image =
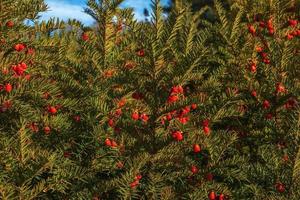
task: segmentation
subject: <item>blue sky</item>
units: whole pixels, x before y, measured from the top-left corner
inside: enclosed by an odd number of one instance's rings
[[[85,7],[85,4],[86,0],[45,0],[45,1],[49,8],[49,11],[45,12],[41,14],[41,20],[46,20],[50,18],[51,17],[58,17],[61,19],[65,20],[69,18],[77,19],[83,22],[84,24],[89,25],[93,23],[93,19],[88,15],[84,13],[83,12],[83,7]],[[151,0],[124,0],[121,7],[130,7],[134,8],[135,13],[135,17],[139,20],[143,19],[143,9],[147,7],[150,11],[150,4]],[[170,0],[162,0],[162,3],[165,4]]]

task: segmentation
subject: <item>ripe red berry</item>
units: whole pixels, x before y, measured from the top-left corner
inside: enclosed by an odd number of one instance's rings
[[[129,187],[134,188],[140,183],[138,182],[140,181],[136,180],[129,185],[131,186]]]
[[[206,178],[207,181],[212,181],[213,179],[213,174],[211,173],[207,173]]]
[[[16,44],[14,47],[15,50],[19,52],[25,49],[25,45],[21,44]]]
[[[255,63],[254,63],[250,65],[250,68],[249,68],[252,73],[255,73],[257,71],[257,67]]]
[[[259,53],[263,51],[263,48],[259,46],[257,46],[256,49],[257,52]]]
[[[194,111],[197,107],[197,104],[192,104],[191,107]]]
[[[140,117],[143,122],[147,122],[149,120],[149,116],[145,114],[141,114],[141,116]]]
[[[56,107],[52,106],[51,106],[48,108],[48,112],[52,114],[56,114],[57,112],[57,111]]]
[[[114,123],[113,119],[109,119],[108,121],[108,125],[111,127],[115,126],[114,125]]]
[[[277,83],[276,86],[276,91],[277,93],[281,93],[285,92],[285,88],[283,84],[281,83]]]
[[[253,97],[257,97],[257,93],[254,89],[251,93],[251,94]]]
[[[209,119],[206,119],[202,121],[202,126],[208,126],[209,124]]]
[[[279,182],[280,183],[276,183],[275,187],[277,191],[281,193],[285,192],[285,185]]]
[[[201,150],[201,148],[199,144],[195,144],[194,143],[193,148],[194,153],[199,153]]]
[[[206,136],[207,134],[207,136],[210,135],[210,128],[208,126],[204,126],[203,129],[203,130]]]
[[[172,133],[172,137],[177,141],[179,141],[183,140],[183,135],[181,131],[175,131]]]
[[[132,113],[131,118],[136,121],[137,120],[139,119],[139,114],[137,112],[133,112],[135,113]]]
[[[287,36],[286,36],[288,40],[292,40],[294,37],[294,35],[290,33],[288,33]]]
[[[289,26],[293,27],[297,26],[298,22],[297,20],[290,20],[289,21],[288,20]]]
[[[85,41],[89,40],[89,38],[88,34],[84,32],[81,36],[82,40]]]
[[[9,83],[7,83],[4,87],[5,91],[8,93],[10,93],[12,90],[12,85]]]
[[[81,119],[79,115],[77,115],[73,117],[74,121],[79,122]]]
[[[221,193],[218,198],[218,200],[225,200],[225,195]]]
[[[190,170],[192,170],[190,171],[194,174],[198,173],[199,169],[198,170],[197,166],[192,165]]]
[[[138,174],[137,176],[136,174],[135,180],[140,180],[142,177],[142,175]]]
[[[112,148],[113,147],[117,147],[118,146],[116,142],[117,141],[112,140],[111,143]]]
[[[263,104],[263,108],[266,109],[270,108],[270,102],[268,100],[264,100]]]
[[[106,141],[104,142],[106,146],[110,146],[108,147],[112,146],[112,143],[110,139],[108,138],[104,140]]]
[[[208,196],[209,200],[216,200],[216,195],[214,191],[211,191]]]
[[[49,135],[47,134],[49,134],[51,130],[49,126],[45,126],[47,127],[44,127],[44,130],[45,134]]]
[[[6,23],[6,27],[9,27],[10,28],[14,26],[14,22],[10,20],[11,21],[7,21]]]
[[[250,34],[255,35],[256,31],[253,25],[248,25],[248,29],[249,33],[252,33]]]
[[[178,101],[179,97],[176,95],[171,95],[170,97],[169,95],[167,102],[169,103],[173,103],[177,101]]]
[[[137,51],[137,55],[140,57],[144,57],[145,55],[145,51],[142,49]]]

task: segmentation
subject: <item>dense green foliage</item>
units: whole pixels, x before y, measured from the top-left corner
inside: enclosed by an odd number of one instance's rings
[[[65,22],[55,19],[38,23],[38,13],[45,11],[47,7],[42,0],[1,0],[0,6],[0,199],[96,199],[220,199],[287,199],[296,200],[300,198],[299,96],[300,92],[300,3],[295,0],[233,0],[226,2],[215,0],[207,4],[176,0],[166,17],[158,0],[152,0],[151,21],[139,22],[134,19],[132,9],[119,9],[122,0],[89,0],[85,12],[92,16],[96,22],[94,27],[87,27],[75,19]],[[35,25],[25,25],[24,20],[31,20]],[[205,15],[210,10],[212,18]]]

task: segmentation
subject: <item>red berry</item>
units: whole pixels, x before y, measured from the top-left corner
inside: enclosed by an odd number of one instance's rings
[[[14,26],[14,22],[10,20],[11,21],[7,21],[6,24],[6,26],[10,28]]]
[[[298,22],[297,20],[289,20],[288,23],[289,21],[289,26],[293,27],[297,26]]]
[[[206,178],[208,181],[212,181],[213,179],[213,174],[212,173],[208,173],[206,176]]]
[[[277,191],[281,193],[285,192],[285,188],[284,184],[280,183],[276,183],[275,187]]]
[[[192,168],[190,169],[193,174],[194,174],[198,173],[199,169],[195,166],[194,165],[190,167]]]
[[[203,129],[203,130],[205,134],[205,135],[209,135],[210,133],[210,128],[208,126],[204,126]]]
[[[137,55],[140,57],[144,57],[145,56],[145,52],[142,48],[141,50],[137,51]]]
[[[142,121],[147,122],[149,120],[149,116],[145,114],[141,114],[140,118],[141,118]]]
[[[199,153],[201,150],[201,148],[199,144],[195,144],[194,143],[193,148],[194,153]]]
[[[175,102],[180,98],[176,95],[173,95],[169,96],[167,102],[169,103],[174,103]]]
[[[135,179],[138,180],[140,180],[142,177],[143,176],[139,174],[137,175],[136,175]]]
[[[7,83],[4,87],[5,91],[8,93],[10,93],[12,90],[12,85],[9,83]]]
[[[83,33],[81,37],[83,41],[85,41],[89,40],[89,37],[87,33]]]
[[[253,25],[248,25],[248,31],[253,35],[255,35],[256,31]]]
[[[225,195],[224,194],[220,194],[219,197],[219,199],[217,200],[225,200]]]
[[[16,44],[14,47],[15,50],[19,52],[25,49],[25,45],[21,44]]]
[[[51,106],[48,108],[48,112],[52,114],[56,114],[57,113],[57,109],[53,106]]]
[[[45,134],[49,135],[47,134],[49,134],[51,130],[50,127],[46,126],[45,128],[44,126],[44,130]]]
[[[251,94],[253,97],[257,97],[257,93],[254,89],[251,93]]]
[[[292,40],[294,37],[294,35],[290,33],[287,34],[287,39],[290,40]]]
[[[112,147],[112,143],[110,139],[108,137],[105,141],[105,145],[110,147],[111,145]]]
[[[281,93],[285,92],[285,88],[282,83],[277,83],[276,86],[276,91],[277,93]]]
[[[131,116],[132,119],[136,121],[137,120],[139,119],[139,114],[136,112],[134,112]]]
[[[270,102],[267,100],[266,99],[263,103],[263,108],[266,109],[270,108]]]
[[[259,46],[257,48],[256,46],[256,51],[259,53],[263,51],[263,48]]]
[[[191,107],[194,111],[197,107],[197,104],[192,104]]]
[[[183,136],[181,131],[175,131],[172,133],[172,137],[176,140],[179,141],[183,140]]]
[[[108,121],[108,125],[111,127],[115,126],[114,125],[114,123],[113,119],[109,119]]]
[[[138,182],[140,181],[136,180],[129,185],[131,186],[129,187],[134,188],[140,183]]]
[[[202,121],[202,126],[208,126],[209,124],[209,119],[206,119]]]
[[[254,63],[250,65],[250,71],[253,73],[255,73],[257,69],[257,67],[255,63]]]
[[[216,200],[216,195],[214,191],[211,191],[208,196],[209,200]]]
[[[80,116],[77,115],[73,117],[74,121],[79,122],[81,120]]]
[[[270,118],[271,120],[273,116],[272,113],[269,113],[265,115],[265,118],[270,120]]]
[[[116,142],[117,141],[112,140],[111,143],[112,148],[113,147],[117,147],[118,146]]]

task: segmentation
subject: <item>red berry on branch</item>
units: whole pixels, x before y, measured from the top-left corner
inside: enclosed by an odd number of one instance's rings
[[[10,93],[12,90],[12,85],[10,83],[6,83],[8,84],[5,84],[4,89],[7,93]]]
[[[287,34],[287,39],[290,40],[292,40],[294,37],[294,35],[290,33]]]
[[[207,181],[212,181],[213,179],[213,174],[211,173],[207,173],[206,178]]]
[[[147,122],[149,120],[149,116],[145,114],[141,114],[141,116],[140,117],[143,122]]]
[[[297,26],[298,22],[297,20],[290,20],[289,21],[288,20],[289,26],[293,27]]]
[[[104,142],[106,146],[107,146],[111,147],[112,145],[112,143],[110,139],[108,138],[104,140],[106,141]]]
[[[268,100],[264,100],[263,104],[263,108],[266,109],[270,108],[270,102]]]
[[[190,170],[192,170],[190,171],[194,174],[198,173],[199,169],[198,170],[197,166],[192,165]]]
[[[285,192],[285,185],[279,182],[280,183],[276,183],[275,187],[277,191],[281,193]]]
[[[47,127],[44,127],[44,132],[46,135],[50,134],[51,130],[49,126],[45,126]]]
[[[169,95],[167,102],[169,103],[173,103],[177,101],[178,101],[179,97],[176,95],[171,95],[170,97]]]
[[[208,126],[204,126],[203,129],[203,130],[206,136],[207,134],[207,136],[210,135],[210,128]]]
[[[16,44],[14,47],[15,50],[19,52],[25,49],[25,45],[21,44]]]
[[[137,112],[133,112],[135,113],[132,113],[131,118],[135,121],[139,119],[139,114]]]
[[[81,119],[79,115],[74,116],[73,118],[75,122],[79,122]]]
[[[208,196],[209,200],[216,200],[216,198],[217,200],[216,195],[214,191],[211,191]]]
[[[257,97],[257,93],[254,89],[251,93],[251,94],[253,97]]]
[[[88,34],[84,32],[81,36],[82,40],[84,41],[88,41],[89,39],[89,38]]]
[[[56,114],[57,112],[57,111],[56,107],[52,106],[49,106],[48,108],[48,112],[51,114]]]
[[[282,93],[286,91],[285,87],[284,86],[282,83],[277,83],[276,86],[276,92],[278,93]]]
[[[257,48],[256,46],[256,50],[259,54],[260,53],[263,51],[263,48],[259,46]]]
[[[6,23],[6,27],[9,27],[10,28],[14,26],[14,22],[10,20],[11,21],[7,21]]]
[[[137,55],[140,57],[144,57],[145,55],[145,51],[142,49],[137,51]]]
[[[225,195],[221,193],[218,197],[218,200],[225,200]]]
[[[209,126],[209,119],[206,119],[202,121],[202,126]]]
[[[201,150],[201,148],[199,144],[195,144],[194,143],[193,148],[194,153],[199,153]]]
[[[250,34],[255,35],[256,31],[254,26],[252,25],[248,25],[248,29],[249,33],[252,33]]]
[[[195,110],[197,108],[197,104],[192,104],[191,106],[192,110]]]
[[[111,127],[115,126],[114,125],[114,123],[113,119],[109,119],[108,121],[108,125]]]

